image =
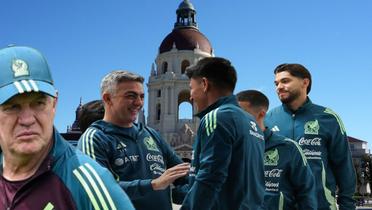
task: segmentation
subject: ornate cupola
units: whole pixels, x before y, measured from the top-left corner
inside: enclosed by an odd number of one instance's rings
[[[197,28],[197,24],[195,20],[195,16],[196,12],[193,6],[188,0],[184,0],[179,6],[176,12],[177,16],[177,21],[174,26],[175,28],[192,27]]]
[[[172,50],[199,50],[205,53],[213,56],[213,50],[211,45],[209,41],[206,36],[202,34],[199,30],[195,19],[196,11],[191,3],[187,0],[183,0],[176,11],[177,19],[172,32],[167,35],[162,42],[159,48],[159,54],[168,52]]]

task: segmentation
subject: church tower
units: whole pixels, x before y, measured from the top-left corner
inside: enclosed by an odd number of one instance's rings
[[[173,30],[165,37],[160,46],[158,54],[152,67],[148,85],[148,115],[147,122],[149,126],[159,131],[163,137],[176,151],[181,157],[190,159],[192,147],[192,143],[200,120],[194,117],[195,111],[190,100],[189,80],[185,73],[185,69],[190,65],[192,65],[202,58],[214,56],[212,47],[208,39],[199,31],[196,20],[196,11],[191,3],[187,0],[183,0],[176,11],[177,17]],[[189,119],[182,119],[181,113],[185,110],[180,110],[180,105],[186,103],[190,108]]]

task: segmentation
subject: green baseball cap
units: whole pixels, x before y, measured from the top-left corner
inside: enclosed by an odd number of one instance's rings
[[[16,95],[31,92],[43,92],[55,98],[57,92],[55,88],[49,67],[45,58],[40,52],[30,47],[18,46],[11,46],[1,49],[0,50],[0,104],[4,103],[12,97]]]

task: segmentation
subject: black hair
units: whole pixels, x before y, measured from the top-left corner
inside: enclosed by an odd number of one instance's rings
[[[246,90],[240,92],[236,95],[238,101],[247,102],[249,102],[252,107],[256,108],[263,107],[267,110],[269,107],[269,100],[262,92],[255,90]]]
[[[207,57],[198,61],[196,65],[188,67],[186,70],[186,75],[190,78],[200,78],[204,77],[208,79],[215,87],[221,90],[227,90],[233,93],[237,80],[237,76],[235,68],[232,65],[230,61],[224,58],[218,57]]]

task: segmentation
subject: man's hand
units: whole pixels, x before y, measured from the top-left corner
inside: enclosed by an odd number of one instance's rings
[[[188,174],[190,168],[190,164],[188,163],[183,163],[175,166],[166,170],[161,176],[151,181],[151,183],[154,191],[155,190],[162,190],[166,188],[177,179],[183,176],[187,175],[187,172]]]

